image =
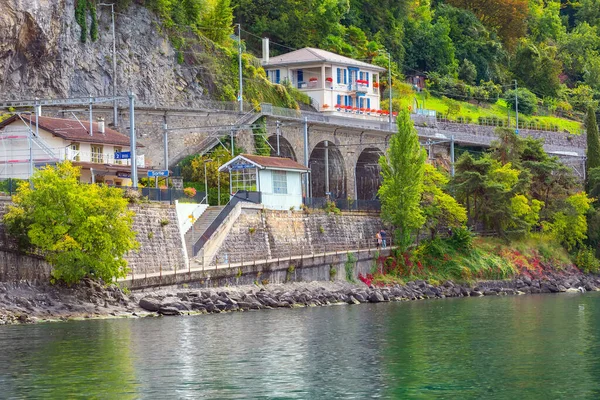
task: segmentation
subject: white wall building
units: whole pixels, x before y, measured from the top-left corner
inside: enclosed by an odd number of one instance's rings
[[[33,167],[37,168],[65,160],[69,160],[81,168],[81,181],[90,183],[94,182],[122,186],[131,186],[130,169],[130,160],[115,160],[115,152],[130,152],[130,138],[114,130],[104,126],[104,121],[93,122],[91,131],[89,121],[83,121],[39,116],[37,133],[35,116],[28,114],[14,115],[0,123],[0,179],[14,178],[21,179],[29,179],[30,158],[33,162]],[[139,177],[147,173],[144,163],[144,155],[137,156]]]
[[[266,208],[278,210],[288,210],[292,207],[299,210],[303,203],[302,182],[302,175],[309,172],[308,168],[288,158],[270,157],[242,154],[237,156],[219,168],[221,172],[229,171],[230,175],[230,193],[234,194],[239,190],[255,191],[261,193],[261,202]]]
[[[314,107],[323,112],[343,112],[358,115],[380,115],[380,95],[379,84],[380,74],[387,70],[378,66],[359,61],[324,50],[312,48],[305,48],[271,58],[269,56],[269,50],[268,39],[263,39],[263,56],[262,63],[270,82],[278,84],[288,80],[292,85],[312,98]]]

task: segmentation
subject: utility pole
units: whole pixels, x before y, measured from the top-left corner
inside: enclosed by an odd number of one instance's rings
[[[231,149],[231,153],[232,157],[235,157],[234,142],[234,131],[232,127],[230,131]]]
[[[165,170],[169,170],[169,166],[168,145],[168,128],[166,112],[163,118],[163,129],[164,151],[164,162]]]
[[[239,83],[239,95],[238,99],[239,103],[239,109],[240,113],[243,113],[243,93],[242,62],[242,58],[241,35],[241,24],[237,23],[238,31],[238,55]]]
[[[113,88],[113,95],[115,98],[113,101],[113,123],[116,128],[118,124],[118,100],[116,99],[117,75],[116,50],[115,18],[114,5],[115,4],[99,3],[98,6],[110,6],[111,8],[112,33],[113,39],[113,48],[112,50],[113,54],[112,58],[113,70],[112,82]]]
[[[515,102],[516,122],[516,128],[515,133],[518,134],[519,134],[519,123],[518,104],[518,97],[517,80],[514,80],[515,86]]]
[[[276,121],[276,130],[277,148],[277,156],[280,156],[280,121]]]
[[[136,143],[135,120],[135,114],[134,105],[135,97],[132,90],[129,94],[129,103],[130,125],[130,141],[131,163],[131,172],[132,186],[137,189],[138,185],[137,166]]]
[[[328,145],[328,141],[326,140],[324,145],[325,147],[324,151],[325,171],[325,193],[327,198],[329,198],[329,194],[330,190],[329,185],[329,156]]]

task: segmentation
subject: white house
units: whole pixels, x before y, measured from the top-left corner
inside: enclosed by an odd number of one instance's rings
[[[288,158],[269,157],[243,154],[237,156],[219,168],[221,172],[230,171],[230,193],[234,194],[239,190],[256,191],[261,193],[261,203],[268,209],[288,210],[292,207],[299,209],[303,203],[302,182],[302,175],[309,172],[308,168]]]
[[[131,186],[130,171],[131,173],[130,160],[115,159],[115,152],[129,152],[131,138],[105,126],[103,120],[93,123],[90,131],[90,122],[42,116],[38,117],[38,128],[36,129],[35,116],[30,114],[16,114],[0,123],[0,179],[10,178],[29,179],[30,159],[34,168],[56,163],[68,159],[81,168],[81,182],[103,182],[110,185]],[[144,164],[144,156],[137,156],[138,176],[144,176],[147,171]]]
[[[268,39],[263,39],[263,56],[262,63],[268,78],[273,83],[282,83],[286,80],[301,91],[311,97],[313,104],[319,111],[328,112],[343,112],[355,115],[381,115],[379,82],[380,74],[387,70],[381,67],[356,60],[327,51],[313,48],[305,48],[270,58]]]

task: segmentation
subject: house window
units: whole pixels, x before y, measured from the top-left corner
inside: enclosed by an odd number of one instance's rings
[[[275,83],[278,84],[280,83],[280,71],[278,68],[275,72]]]
[[[303,74],[303,70],[299,70],[297,71],[297,75],[298,83],[299,83],[304,81]]]
[[[340,84],[341,84],[341,68],[337,68],[337,83]]]
[[[91,162],[94,163],[103,163],[103,146],[101,145],[91,145]]]
[[[344,71],[343,77],[344,75],[344,82],[342,83],[346,84],[348,83],[347,78],[347,72],[348,72],[345,68],[344,70],[343,73]]]
[[[233,194],[240,190],[251,191],[256,191],[257,183],[256,168],[246,168],[239,170],[232,170],[230,176],[231,182],[232,194]]]
[[[80,161],[80,144],[78,143],[71,143],[69,146],[70,152],[69,159],[73,161]]]
[[[115,146],[114,149],[114,153],[121,152],[122,152],[122,147]],[[117,164],[121,164],[124,162],[121,159],[117,160],[115,158],[114,163]]]
[[[272,171],[272,175],[273,193],[276,194],[287,194],[287,179],[286,172],[284,171]]]

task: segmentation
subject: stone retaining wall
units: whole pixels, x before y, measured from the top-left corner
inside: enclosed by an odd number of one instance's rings
[[[259,209],[243,209],[241,214],[233,226],[217,253],[217,261],[238,262],[258,259],[287,257],[291,255],[297,255],[336,250],[344,250],[362,247],[366,247],[367,243],[373,244],[375,240],[375,235],[382,227],[382,223],[377,214],[355,213],[343,213],[339,215],[329,214],[319,211],[308,214],[298,211],[279,211]]]
[[[182,239],[179,230],[175,207],[168,205],[149,203],[130,207],[136,214],[134,218],[133,230],[138,232],[137,239],[140,244],[140,251],[128,253],[125,257],[134,273],[152,272],[178,270],[186,269],[187,260],[184,254]],[[47,281],[50,277],[51,267],[42,257],[20,254],[14,240],[6,234],[4,225],[1,221],[10,203],[10,198],[5,198],[0,200],[0,282],[7,282],[25,280],[30,281],[43,280]]]

